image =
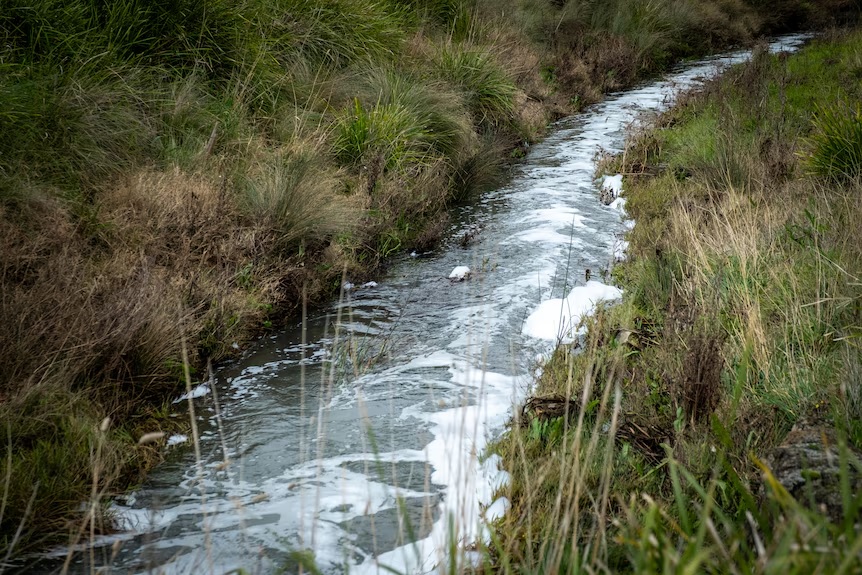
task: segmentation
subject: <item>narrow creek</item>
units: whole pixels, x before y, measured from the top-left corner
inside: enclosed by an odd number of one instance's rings
[[[405,572],[426,572],[446,562],[448,542],[468,543],[483,535],[482,520],[504,512],[507,501],[494,499],[495,488],[507,480],[496,459],[484,455],[486,444],[503,430],[514,404],[526,396],[539,360],[553,348],[561,317],[573,312],[561,303],[579,300],[586,306],[597,297],[614,295],[615,289],[584,278],[588,268],[596,280],[618,254],[626,227],[619,210],[599,203],[593,161],[598,150],[620,151],[627,127],[643,112],[666,108],[678,90],[689,88],[728,64],[746,59],[748,52],[737,52],[687,64],[655,82],[608,97],[582,113],[558,122],[547,139],[533,147],[507,184],[459,210],[448,241],[432,253],[400,259],[377,282],[345,290],[342,299],[304,324],[261,340],[237,362],[220,368],[212,391],[194,400],[200,432],[200,463],[191,444],[176,445],[142,487],[113,505],[124,532],[103,538],[73,561],[71,572],[142,573],[223,573],[240,568],[249,573],[296,572],[295,550],[309,550],[322,572],[378,573],[383,565]],[[793,50],[806,38],[794,35],[772,43],[772,50]],[[447,279],[454,267],[465,265],[473,271],[464,282]],[[568,296],[577,287],[572,297],[556,300],[550,317],[534,315],[544,301]],[[524,324],[550,324],[544,336]]]

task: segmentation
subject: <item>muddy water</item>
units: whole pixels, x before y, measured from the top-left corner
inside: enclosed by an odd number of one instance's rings
[[[482,536],[482,518],[504,512],[507,501],[494,498],[494,490],[508,479],[495,458],[482,456],[487,442],[503,430],[513,405],[525,396],[538,358],[552,350],[553,341],[523,334],[524,321],[550,298],[562,298],[584,283],[587,268],[595,279],[611,263],[626,227],[619,210],[598,203],[593,161],[597,150],[619,151],[626,128],[640,112],[665,108],[675,93],[748,56],[741,52],[690,64],[649,85],[611,96],[580,114],[557,123],[547,140],[533,147],[505,186],[481,196],[475,204],[458,210],[448,243],[432,253],[406,255],[374,284],[348,287],[338,302],[304,323],[261,341],[238,362],[219,369],[213,391],[202,387],[195,404],[200,435],[200,462],[188,442],[172,447],[167,459],[140,489],[113,505],[125,532],[99,541],[73,561],[73,571],[89,573],[97,566],[113,573],[224,573],[239,567],[250,573],[294,572],[301,549],[325,572],[377,573],[382,564],[404,572],[427,571],[447,561],[447,542],[468,542]],[[586,300],[613,293],[594,281],[581,292]],[[466,265],[472,272],[464,282],[447,279],[454,267]],[[797,36],[774,43],[772,49],[792,49],[803,40]],[[532,324],[556,319],[533,316]]]

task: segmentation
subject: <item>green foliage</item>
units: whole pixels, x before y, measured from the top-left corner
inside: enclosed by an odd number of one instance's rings
[[[425,20],[440,28],[456,40],[464,39],[470,33],[473,22],[472,15],[474,0],[390,0],[391,4],[403,11],[408,19],[415,24],[419,24]]]
[[[429,85],[391,71],[380,71],[372,74],[368,80],[368,90],[376,100],[373,105],[364,106],[357,97],[350,109],[343,111],[335,126],[334,153],[342,165],[368,165],[378,161],[386,171],[433,159],[434,154],[454,159],[470,141],[470,129],[465,119],[465,113],[454,95],[447,93],[443,87]]]
[[[218,0],[190,0],[142,2],[137,0],[125,0],[118,2],[102,2],[42,0],[27,2],[12,1],[7,3],[0,17],[0,26],[8,46],[23,61],[102,67],[122,62],[129,63],[155,64],[190,69],[199,67],[218,73],[242,61],[242,53],[247,21],[242,14],[243,4]]]
[[[339,67],[351,64],[366,64],[395,57],[400,51],[405,38],[404,12],[377,0],[336,0],[328,2],[320,2],[313,0],[276,0],[260,4],[267,9],[260,11],[259,24],[269,40],[270,50],[279,61],[292,60],[303,58]]]
[[[809,168],[816,174],[834,181],[853,179],[862,174],[862,108],[857,104],[856,109],[852,110],[839,106],[819,109],[813,118],[814,132],[810,138],[811,152],[808,162]]]
[[[858,343],[862,314],[858,276],[862,261],[856,221],[862,216],[856,136],[860,111],[820,110],[806,148],[826,159],[813,179],[794,169],[809,126],[811,105],[834,101],[835,94],[859,94],[859,86],[846,83],[847,70],[858,67],[859,31],[821,43],[787,58],[760,53],[751,63],[731,70],[698,93],[682,97],[679,106],[638,137],[615,166],[621,173],[642,174],[626,181],[627,210],[637,223],[629,238],[629,259],[614,270],[626,290],[622,304],[592,318],[576,355],[559,348],[542,371],[538,395],[563,394],[582,403],[576,410],[584,427],[568,426],[558,440],[545,422],[512,428],[498,447],[514,479],[506,494],[513,504],[491,553],[504,571],[521,572],[749,573],[857,572],[860,568],[859,498],[856,492],[862,467],[858,459],[860,405]],[[769,471],[770,454],[776,467],[806,429],[832,448],[837,469],[811,471],[795,463],[807,486],[794,494]],[[618,411],[611,418],[604,400],[597,410],[591,393],[621,387]],[[816,481],[834,471],[824,489],[815,498]],[[781,481],[791,482],[785,462]],[[597,453],[606,437],[616,439]]]
[[[492,57],[489,53],[478,49],[467,49],[448,47],[441,52],[437,66],[440,76],[455,85],[462,91],[477,124],[481,126],[495,126],[512,122],[514,107],[515,85],[509,76]]]
[[[132,454],[119,451],[119,443],[99,429],[100,419],[82,396],[54,391],[31,394],[0,406],[0,419],[4,424],[2,431],[3,456],[0,460],[0,472],[3,506],[0,515],[0,553],[25,551],[37,542],[58,544],[65,541],[63,516],[79,516],[83,497],[92,490],[100,493],[111,477],[93,478],[97,470],[114,472]],[[101,525],[104,518],[98,515],[95,519]],[[20,536],[16,538],[16,532],[20,529]],[[53,513],[43,513],[47,509]]]
[[[129,81],[106,74],[96,78],[91,75],[48,76],[38,67],[15,68],[13,73],[0,76],[0,98],[3,108],[0,118],[0,127],[7,135],[0,143],[0,199],[17,193],[21,177],[40,183],[46,182],[72,188],[91,185],[108,177],[129,166],[146,148],[151,133],[140,110],[141,96],[136,92],[133,77]],[[28,168],[26,176],[20,170],[25,164]]]
[[[426,136],[429,146],[444,156],[455,157],[463,147],[468,146],[473,136],[471,127],[466,117],[466,112],[458,96],[445,86],[393,71],[377,70],[368,75],[368,89],[379,105],[398,105],[409,111]]]
[[[356,165],[372,162],[380,162],[385,169],[389,170],[420,161],[430,152],[430,135],[410,112],[407,108],[398,104],[376,105],[369,110],[365,109],[357,98],[354,103],[353,109],[342,114],[337,123],[334,147],[336,158],[344,165]]]
[[[606,31],[611,34],[627,38],[635,48],[639,58],[652,61],[661,62],[667,58],[672,41],[684,27],[685,22],[679,13],[683,6],[678,2],[633,2],[626,0],[619,0],[608,2],[589,2],[589,22],[592,29]]]

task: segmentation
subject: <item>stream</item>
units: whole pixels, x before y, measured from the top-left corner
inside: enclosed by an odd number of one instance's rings
[[[301,561],[312,559],[323,573],[384,573],[383,565],[401,572],[428,572],[452,560],[450,549],[459,548],[462,562],[472,560],[469,543],[487,535],[484,524],[505,511],[508,502],[494,491],[508,480],[496,456],[485,456],[486,445],[503,431],[515,405],[526,397],[537,368],[560,338],[578,337],[571,327],[601,299],[613,299],[620,291],[596,281],[621,253],[626,226],[620,202],[608,207],[599,202],[593,164],[597,151],[620,152],[627,129],[640,113],[665,109],[677,91],[692,87],[730,63],[742,61],[749,53],[737,52],[683,65],[657,81],[609,97],[581,113],[556,123],[546,140],[532,147],[504,186],[479,196],[474,204],[456,210],[448,239],[434,253],[403,255],[378,282],[346,287],[338,301],[294,327],[258,341],[240,360],[219,368],[213,388],[199,387],[194,400],[200,437],[200,462],[190,440],[170,447],[166,459],[136,491],[112,503],[123,531],[98,539],[71,562],[73,573],[226,573],[239,568],[249,574],[297,573]],[[60,551],[30,572],[57,572],[67,551]],[[772,50],[795,50],[807,37],[794,35],[771,43]],[[458,265],[472,270],[463,282],[448,277]],[[187,399],[177,402],[178,417],[187,417]]]

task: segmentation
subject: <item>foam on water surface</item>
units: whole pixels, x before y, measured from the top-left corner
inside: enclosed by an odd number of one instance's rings
[[[622,291],[613,286],[609,286],[597,281],[589,281],[583,286],[577,286],[564,298],[556,298],[543,301],[526,319],[523,329],[524,334],[539,339],[553,341],[572,342],[582,329],[581,324],[582,320],[593,312],[599,303],[616,300],[622,296]]]

